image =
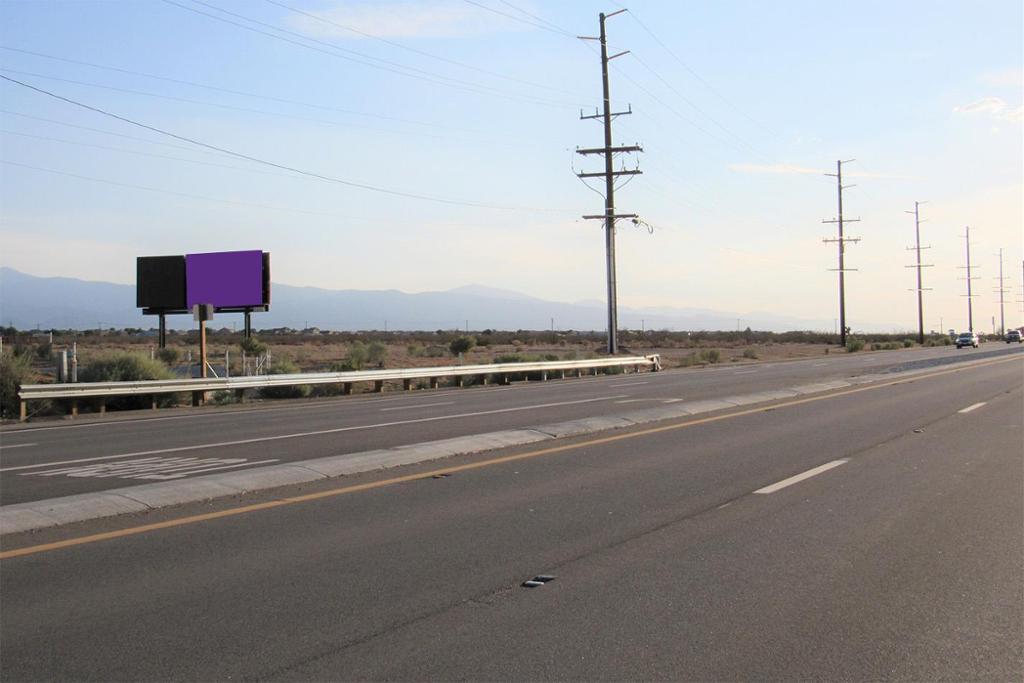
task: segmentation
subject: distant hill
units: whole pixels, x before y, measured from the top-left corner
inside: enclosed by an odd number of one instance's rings
[[[474,285],[438,292],[407,293],[396,290],[332,290],[275,283],[272,288],[272,305],[269,313],[254,314],[253,324],[256,329],[287,327],[298,329],[316,327],[326,330],[412,330],[463,329],[467,324],[471,330],[494,329],[548,329],[553,323],[557,329],[602,330],[606,325],[606,312],[602,302],[569,303],[548,301],[512,291]],[[156,327],[156,317],[143,316],[135,306],[135,286],[56,277],[35,277],[4,266],[0,270],[0,323],[23,329]],[[705,329],[735,329],[738,318],[741,326],[762,330],[831,329],[832,321],[801,320],[766,313],[748,314],[681,308],[633,309],[620,306],[619,319],[621,328],[690,330]],[[241,326],[241,315],[223,314],[213,322],[216,327]],[[190,316],[172,316],[167,323],[174,329],[188,329],[194,325]],[[865,330],[892,329],[866,325]]]

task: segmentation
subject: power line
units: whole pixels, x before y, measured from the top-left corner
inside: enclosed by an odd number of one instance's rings
[[[678,63],[689,73],[728,106],[776,138],[781,139],[781,136],[748,114],[721,93],[709,82],[687,64],[656,35],[639,17],[634,11],[627,10],[634,21],[661,47]],[[620,3],[610,0],[615,4],[622,7]]]
[[[255,33],[334,57],[373,68],[467,92],[482,94],[547,106],[563,107],[576,106],[571,103],[552,101],[525,95],[507,93],[487,86],[445,76],[424,70],[368,55],[284,29],[215,6],[200,0],[191,0],[195,3],[233,17],[285,34],[279,35],[248,26],[171,0],[162,0],[164,3]],[[331,50],[320,48],[308,43],[314,43],[325,46]],[[306,42],[285,37],[287,35],[294,36]],[[374,60],[380,64],[365,60]]]
[[[0,68],[0,72],[45,79],[54,81],[165,100],[211,107],[227,110],[271,116],[345,128],[355,128],[399,135],[405,135],[443,140],[463,140],[453,137],[434,133],[392,130],[359,124],[355,124],[272,111],[181,97],[127,88],[71,79],[24,71]]]
[[[89,176],[16,162],[0,158],[0,163],[12,166],[113,186],[169,195],[178,197],[246,207],[310,215],[325,216],[333,216],[331,214],[306,210],[235,201],[202,195],[197,195],[148,186],[127,183]]]
[[[474,0],[463,0],[468,4],[515,21],[532,26],[536,28],[567,37],[572,38],[576,38],[573,34],[553,26],[527,20],[488,6]]]
[[[495,205],[451,199],[395,190],[359,182],[350,181],[266,160],[207,143],[155,127],[57,94],[46,90],[0,74],[0,78],[53,98],[138,127],[204,148],[212,150],[259,164],[342,185],[389,195],[453,205],[500,210],[516,210],[561,212],[561,210],[518,207]]]
[[[248,92],[143,72],[85,61],[78,60],[27,50],[0,45],[0,49],[71,64],[147,78],[239,96],[286,104],[294,105],[351,115],[423,126],[440,128],[463,132],[480,132],[470,129],[453,127],[438,123],[342,108],[321,104]]]
[[[578,96],[563,89],[534,82],[493,71],[474,65],[405,45],[396,41],[390,40],[332,20],[317,14],[299,9],[275,0],[265,0],[265,2],[292,12],[326,24],[349,31],[358,35],[425,57],[487,75],[545,90],[576,96]]]

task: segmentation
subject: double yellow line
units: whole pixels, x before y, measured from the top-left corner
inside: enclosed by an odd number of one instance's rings
[[[838,392],[794,400],[708,417],[557,446],[418,473],[243,506],[112,531],[73,538],[0,552],[0,560],[8,559],[166,529],[349,494],[386,487],[410,481],[461,472],[631,439],[744,416],[748,415],[876,390],[914,380],[931,378],[986,366],[1020,360],[1016,357],[983,361],[966,366],[907,377],[888,382],[863,386]]]

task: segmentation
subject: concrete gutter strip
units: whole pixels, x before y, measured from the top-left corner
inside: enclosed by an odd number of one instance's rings
[[[893,375],[871,374],[846,379],[716,399],[670,404],[613,416],[601,416],[527,428],[500,431],[270,466],[69,496],[10,505],[0,507],[0,535],[20,532],[185,503],[197,502],[225,496],[418,463],[460,455],[621,428],[741,406],[823,392],[885,380],[892,381]],[[927,372],[933,368],[922,368],[899,373],[906,376]]]

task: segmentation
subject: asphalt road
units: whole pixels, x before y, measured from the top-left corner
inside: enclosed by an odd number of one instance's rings
[[[992,343],[977,349],[933,348],[857,354],[832,354],[815,359],[777,363],[763,363],[518,384],[512,386],[393,393],[311,401],[289,401],[246,408],[183,410],[170,414],[138,412],[72,423],[65,421],[4,428],[0,434],[0,501],[4,505],[112,489],[155,481],[144,477],[191,476],[371,450],[467,435],[626,412],[673,402],[719,398],[815,382],[1024,351],[1023,347]],[[126,472],[96,467],[114,462],[155,469]]]
[[[30,545],[30,554],[0,560],[0,664],[4,680],[507,680],[587,679],[758,680],[1020,680],[1024,665],[1024,394],[1019,360],[917,377],[913,381],[779,403],[773,409],[663,424],[566,442],[561,450],[525,448],[454,459],[443,477],[428,464],[402,471],[423,476],[388,481],[395,473],[376,473],[317,485],[229,503],[268,503],[245,509],[195,505],[4,539],[4,551]],[[520,586],[539,573],[557,577],[538,588]],[[126,536],[81,538],[117,526]],[[132,531],[134,525],[173,519],[165,527]],[[63,547],[38,544],[76,538],[84,542]]]

